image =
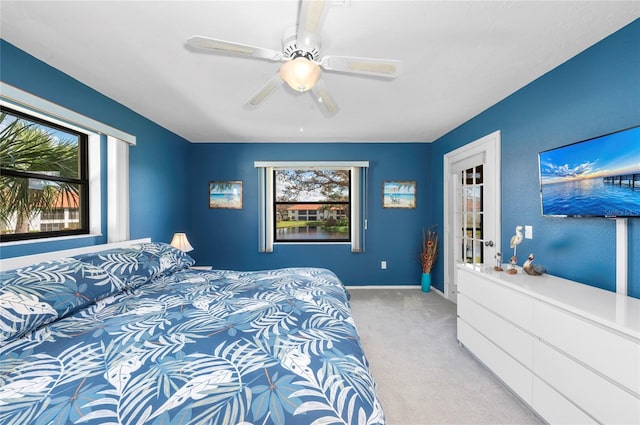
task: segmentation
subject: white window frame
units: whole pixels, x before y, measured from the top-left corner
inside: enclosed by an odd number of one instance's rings
[[[369,161],[255,161],[254,166],[258,169],[259,187],[259,252],[273,252],[274,245],[291,243],[289,242],[274,242],[274,191],[273,171],[277,169],[351,169],[351,185],[350,189],[351,197],[351,242],[322,242],[326,244],[351,244],[351,252],[364,252],[364,231],[367,227],[366,208],[367,181],[366,177],[369,165]],[[309,242],[309,244],[316,244],[319,242]],[[299,245],[305,242],[294,242]]]

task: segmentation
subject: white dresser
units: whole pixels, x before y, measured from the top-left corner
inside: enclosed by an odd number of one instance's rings
[[[549,275],[529,276],[520,269],[513,275],[476,266],[461,264],[458,269],[458,340],[502,380],[543,418],[551,424],[640,424],[640,300]]]

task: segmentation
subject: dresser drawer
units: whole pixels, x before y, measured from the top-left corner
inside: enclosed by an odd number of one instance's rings
[[[637,394],[640,394],[640,347],[639,343],[617,333],[558,309],[542,302],[535,305],[534,316],[534,333],[553,346],[601,373],[609,377]]]
[[[465,346],[483,363],[497,376],[527,403],[531,406],[532,388],[532,373],[521,364],[498,347],[459,318],[457,322],[458,337],[459,341]]]
[[[640,424],[640,399],[573,360],[540,341],[534,341],[534,373],[548,384],[599,422],[615,424]],[[615,363],[615,357],[610,360]]]
[[[459,292],[477,303],[486,307],[498,315],[503,317],[518,326],[528,331],[532,331],[533,327],[533,310],[534,300],[502,285],[485,279],[477,273],[458,268],[458,288]]]
[[[533,381],[533,401],[532,406],[549,424],[570,425],[585,425],[598,423],[584,412],[538,378],[534,376]]]
[[[458,316],[485,337],[493,342],[507,353],[516,359],[529,369],[533,368],[532,360],[533,350],[533,337],[503,318],[496,315],[484,307],[469,299],[466,295],[461,293],[458,297]]]

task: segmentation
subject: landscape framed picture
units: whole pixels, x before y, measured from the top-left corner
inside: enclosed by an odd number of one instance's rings
[[[209,181],[209,208],[240,209],[242,209],[242,181]]]
[[[416,208],[416,181],[383,181],[383,208],[403,208],[407,209]]]

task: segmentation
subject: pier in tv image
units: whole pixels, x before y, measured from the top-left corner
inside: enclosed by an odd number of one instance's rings
[[[640,217],[640,126],[639,126],[539,153],[539,167],[541,190],[542,214],[550,216],[625,217]]]

